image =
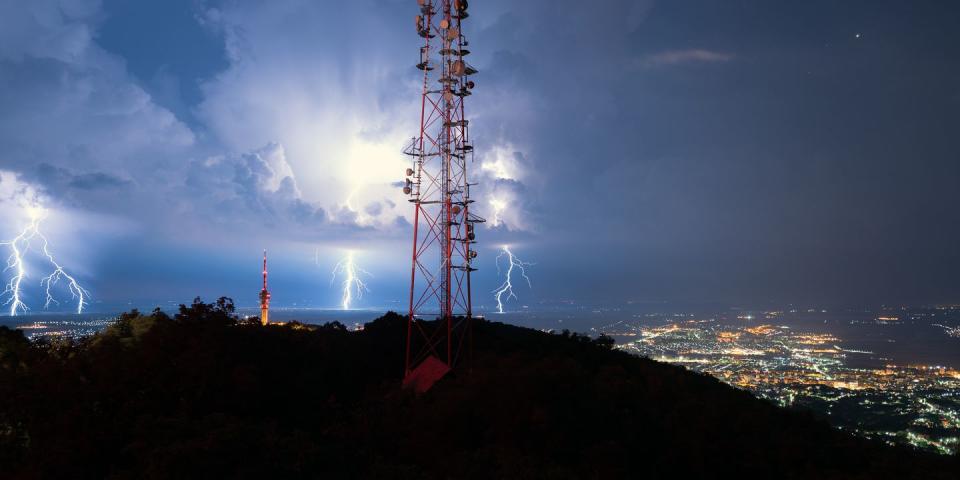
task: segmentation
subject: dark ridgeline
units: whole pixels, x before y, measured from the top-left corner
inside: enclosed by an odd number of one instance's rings
[[[751,478],[957,478],[959,460],[861,440],[835,430],[807,414],[781,409],[703,375],[611,350],[609,339],[592,340],[579,335],[553,335],[497,323],[476,323],[474,357],[419,398],[400,389],[405,319],[393,312],[367,325],[363,332],[349,332],[338,322],[317,327],[297,324],[270,325],[238,320],[228,299],[211,305],[195,301],[172,318],[158,311],[145,315],[132,311],[102,333],[86,339],[28,342],[19,331],[0,329],[0,475],[5,478],[282,478],[294,477],[449,478],[721,478],[727,475]]]

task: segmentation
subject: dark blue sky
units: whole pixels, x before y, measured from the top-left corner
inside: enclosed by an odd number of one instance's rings
[[[499,281],[493,261],[498,247],[507,242],[531,267],[534,289],[521,288],[517,305],[564,299],[586,302],[661,301],[754,304],[781,302],[832,304],[960,302],[960,215],[958,211],[960,104],[960,7],[951,2],[861,1],[472,1],[468,30],[474,65],[480,69],[471,108],[483,215],[494,217],[492,198],[504,206],[500,225],[482,230],[477,294],[486,305]],[[26,221],[23,204],[41,202],[50,212],[44,224],[60,258],[102,304],[146,304],[225,294],[252,306],[256,301],[259,250],[266,246],[274,257],[271,280],[277,305],[336,306],[339,294],[328,273],[349,248],[372,275],[361,306],[386,307],[404,295],[410,207],[392,183],[402,178],[406,159],[399,153],[418,122],[416,6],[412,0],[314,1],[201,1],[41,0],[0,4],[0,203],[5,237],[13,237]]]

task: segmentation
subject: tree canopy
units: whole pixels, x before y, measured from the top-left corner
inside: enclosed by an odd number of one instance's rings
[[[198,299],[171,317],[161,311],[126,313],[101,333],[87,338],[28,341],[21,332],[0,327],[0,471],[13,478],[308,478],[324,476],[382,478],[719,478],[732,474],[749,478],[955,478],[957,462],[952,459],[855,438],[801,412],[787,411],[705,376],[610,349],[613,342],[565,332],[553,335],[492,322],[476,321],[474,354],[422,397],[400,389],[406,318],[391,312],[353,333],[337,323],[314,327],[297,323],[265,326],[239,319],[229,298],[208,304]]]

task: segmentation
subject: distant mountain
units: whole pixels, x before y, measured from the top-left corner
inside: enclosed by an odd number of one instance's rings
[[[633,478],[958,479],[958,459],[879,444],[840,432],[804,413],[784,410],[706,376],[609,349],[610,342],[571,334],[556,335],[492,322],[475,322],[473,355],[421,397],[400,389],[405,318],[391,313],[352,333],[336,323],[318,327],[296,324],[262,326],[237,320],[229,300],[215,304],[193,303],[177,315],[128,313],[101,334],[75,341],[63,339],[31,343],[20,332],[0,328],[0,471],[3,478]]]

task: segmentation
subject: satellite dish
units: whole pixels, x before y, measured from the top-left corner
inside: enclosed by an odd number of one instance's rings
[[[447,39],[451,40],[451,41],[459,37],[459,30],[455,28],[450,28],[447,32]]]
[[[440,23],[440,28],[442,29],[446,29],[450,27],[450,24],[448,20],[447,19],[443,19]]]

